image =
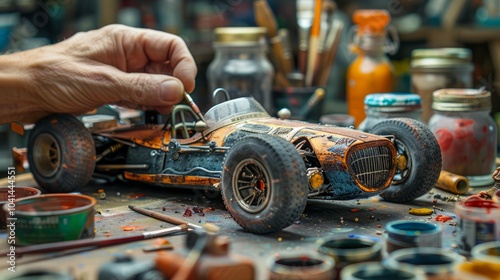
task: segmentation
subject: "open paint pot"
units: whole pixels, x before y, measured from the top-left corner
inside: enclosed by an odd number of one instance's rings
[[[297,279],[320,280],[327,280],[334,279],[334,261],[330,257],[315,253],[311,253],[288,253],[276,256],[274,256],[268,261],[269,275],[268,279],[272,280],[285,279]]]
[[[346,266],[342,271],[339,279],[346,280],[386,280],[390,279],[407,280],[426,280],[425,273],[419,268],[408,264],[397,267],[390,267],[383,264],[379,262],[367,262],[361,263],[353,264]]]
[[[388,253],[390,253],[396,250],[415,247],[435,247],[440,248],[442,243],[442,228],[440,225],[421,221],[416,221],[400,220],[391,222],[386,225],[386,232],[385,236],[386,242],[386,249]]]
[[[340,273],[345,266],[355,263],[371,261],[378,261],[382,259],[382,242],[366,238],[345,238],[341,237],[339,238],[334,238],[327,240],[321,244],[318,249],[319,252],[327,255],[334,259],[337,278],[338,280]]]
[[[455,205],[455,212],[457,216],[457,224],[459,240],[457,241],[460,254],[469,255],[473,247],[482,243],[494,241],[500,241],[500,204],[494,202],[490,200],[477,198],[473,199],[468,199]]]
[[[42,193],[39,189],[31,187],[15,187],[0,187],[0,228],[6,228],[7,220],[7,213],[9,212],[4,210],[3,206],[6,205],[8,210],[14,210],[17,208],[13,202],[17,199],[39,196]]]
[[[408,248],[395,251],[391,253],[384,263],[388,266],[396,268],[403,264],[410,264],[419,267],[425,272],[428,280],[455,280],[454,273],[453,273],[455,266],[464,261],[464,257],[455,252],[439,248],[429,247],[417,247],[415,248]]]
[[[15,206],[16,228],[15,233],[16,245],[28,245],[71,240],[93,237],[95,236],[94,227],[94,207],[97,201],[92,197],[76,194],[49,194],[33,197],[20,199],[15,201]],[[4,205],[4,211],[8,205]]]
[[[472,258],[478,260],[495,264],[500,265],[500,241],[495,241],[491,242],[488,242],[482,243],[473,247],[471,252]]]

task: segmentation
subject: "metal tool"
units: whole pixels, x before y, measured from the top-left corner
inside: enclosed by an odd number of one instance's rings
[[[186,92],[185,91],[184,96],[188,103],[188,104],[197,116],[204,122],[206,122],[204,117],[199,108],[194,101],[190,95]]]

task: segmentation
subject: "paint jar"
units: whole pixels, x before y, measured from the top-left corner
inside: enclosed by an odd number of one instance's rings
[[[95,198],[89,196],[76,194],[46,194],[38,196],[19,199],[15,201],[16,207],[15,211],[16,225],[16,235],[15,237],[16,245],[30,245],[61,241],[75,240],[85,238],[90,238],[95,236],[94,227],[94,207],[97,202]],[[4,205],[2,209],[7,210],[8,205]]]
[[[481,186],[493,183],[492,174],[496,167],[497,125],[490,115],[491,105],[491,93],[485,90],[467,89],[441,89],[433,93],[433,108],[435,113],[429,122],[429,128],[437,138],[442,154],[442,169],[468,178],[470,186]]]
[[[424,271],[427,277],[427,280],[454,280],[454,267],[465,260],[465,258],[455,252],[440,248],[426,247],[418,247],[416,248],[408,248],[395,251],[391,253],[384,263],[388,266],[396,268],[403,264],[410,264],[419,267]]]
[[[500,279],[499,277],[500,273],[500,266],[496,263],[492,263],[476,260],[472,260],[468,261],[458,264],[455,268],[455,280],[492,280],[492,279],[496,280]]]
[[[442,229],[441,225],[420,221],[400,220],[391,222],[386,225],[386,232],[385,236],[386,244],[386,251],[389,253],[400,249],[418,247],[433,247],[440,248],[442,244]]]
[[[348,37],[350,51],[358,55],[349,66],[346,75],[346,89],[347,113],[355,118],[355,128],[366,118],[363,105],[364,99],[368,94],[380,92],[393,92],[395,83],[395,75],[393,65],[386,53],[394,54],[399,46],[399,41],[396,29],[389,24],[391,19],[390,13],[386,10],[371,9],[367,10],[361,9],[354,12],[353,17],[353,26]]]
[[[474,69],[471,59],[471,50],[462,48],[438,48],[434,49],[417,49],[412,52],[411,57],[411,91],[420,95],[422,100],[422,121],[427,124],[431,117],[434,113],[432,108],[433,100],[433,92],[440,89],[447,88],[471,88],[473,79],[472,73]]]
[[[320,244],[318,251],[329,256],[335,260],[335,268],[337,279],[343,268],[350,264],[371,261],[378,261],[382,259],[382,250],[383,244],[381,241],[365,238],[343,238],[335,238],[329,239]]]
[[[494,241],[490,242],[487,242],[479,244],[473,247],[471,253],[472,258],[481,261],[492,263],[500,264],[500,241]]]
[[[42,193],[39,189],[32,187],[28,187],[16,186],[12,188],[7,186],[5,187],[0,187],[0,228],[2,229],[6,228],[7,220],[10,216],[7,215],[9,209],[14,210],[14,214],[16,209],[15,204],[8,205],[10,202],[14,202],[15,199],[27,198],[32,197],[38,196]],[[2,207],[7,204],[6,208]]]
[[[455,209],[455,213],[457,216],[458,246],[460,254],[469,255],[473,247],[479,244],[496,240],[500,242],[500,205],[490,200],[485,200],[478,198],[472,198],[456,204]]]
[[[291,279],[324,280],[329,280],[334,279],[334,261],[330,257],[315,253],[308,252],[306,253],[293,253],[281,254],[270,258],[267,265],[269,270],[269,274],[267,279],[272,280]]]
[[[342,271],[339,279],[346,280],[385,280],[389,279],[408,280],[425,280],[426,278],[425,274],[423,270],[417,267],[407,264],[401,265],[397,267],[393,267],[387,266],[379,262],[366,262],[364,263],[352,264],[345,267]]]
[[[421,112],[421,102],[419,94],[403,93],[380,93],[376,94],[370,94],[366,96],[364,100],[366,117],[359,126],[358,129],[369,133],[374,126],[382,121],[387,119],[403,117],[421,120],[420,116]]]
[[[266,53],[266,43],[267,29],[262,27],[223,27],[214,29],[214,42],[213,47],[215,51],[215,55],[206,72],[209,92],[213,92],[216,88],[223,88],[227,90],[231,99],[253,96],[269,113],[273,109],[271,88],[274,75],[274,71],[272,65],[268,59]]]

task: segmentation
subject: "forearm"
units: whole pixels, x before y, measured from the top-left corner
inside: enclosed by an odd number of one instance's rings
[[[34,83],[30,77],[31,75],[27,60],[26,54],[20,53],[13,53],[15,54],[0,55],[0,124],[7,123],[13,121],[25,121],[38,118],[42,113],[37,105],[37,101],[34,97]]]

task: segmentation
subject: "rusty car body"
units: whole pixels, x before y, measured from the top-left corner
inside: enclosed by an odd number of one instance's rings
[[[214,188],[221,191],[224,204],[237,223],[250,232],[263,233],[279,231],[300,218],[308,200],[315,198],[337,200],[357,199],[380,195],[387,200],[400,203],[412,200],[428,192],[435,185],[441,169],[441,155],[437,141],[425,125],[410,119],[393,119],[382,122],[369,133],[349,128],[276,118],[269,115],[255,99],[246,97],[220,102],[207,111],[203,120],[186,104],[177,105],[166,122],[161,124],[152,124],[86,128],[78,118],[67,115],[52,115],[38,122],[31,133],[28,142],[28,158],[31,171],[41,187],[53,192],[73,191],[86,184],[94,176],[100,174],[121,174],[128,180],[158,185]]]

